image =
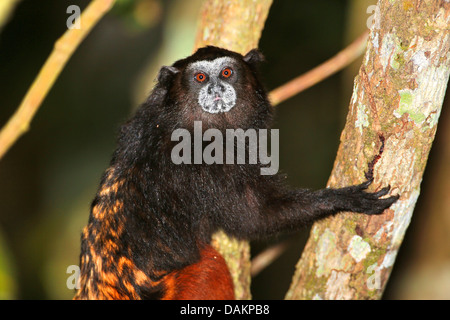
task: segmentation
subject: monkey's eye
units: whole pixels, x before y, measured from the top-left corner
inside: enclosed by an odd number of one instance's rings
[[[224,68],[221,73],[221,75],[225,78],[229,78],[232,74],[233,72],[231,68]]]
[[[194,77],[194,78],[197,82],[201,82],[200,83],[205,81],[207,79],[206,74],[202,73],[197,73]]]

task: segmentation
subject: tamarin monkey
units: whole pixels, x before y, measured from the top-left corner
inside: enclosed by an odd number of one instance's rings
[[[263,56],[256,48],[244,55],[220,48],[209,46],[200,49],[191,56],[161,68],[153,91],[131,119],[121,127],[117,146],[109,166],[102,177],[99,189],[92,203],[89,220],[81,235],[80,287],[74,299],[234,299],[234,293],[230,274],[223,258],[210,244],[212,234],[220,228],[233,237],[251,240],[287,231],[293,232],[319,219],[344,211],[368,214],[380,214],[397,200],[398,196],[383,198],[389,191],[389,186],[373,193],[365,191],[372,182],[371,178],[362,184],[337,189],[329,188],[313,191],[305,189],[289,189],[282,174],[263,175],[260,170],[263,164],[174,163],[171,158],[172,150],[178,142],[171,138],[174,131],[181,128],[194,132],[194,121],[201,121],[203,131],[214,127],[225,134],[226,129],[270,129],[274,111],[268,100],[267,93],[259,80],[257,67]]]

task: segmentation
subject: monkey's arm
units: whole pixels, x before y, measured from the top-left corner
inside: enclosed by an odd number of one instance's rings
[[[390,186],[386,187],[377,192],[372,193],[365,191],[372,182],[372,179],[361,184],[337,189],[329,188],[313,191],[305,189],[300,189],[291,191],[281,194],[272,194],[267,196],[263,206],[259,208],[259,212],[249,212],[246,220],[242,219],[230,229],[224,230],[236,236],[250,239],[286,231],[295,231],[301,228],[309,225],[318,220],[337,213],[346,211],[369,214],[380,214],[386,209],[390,207],[399,197],[398,195],[385,198],[380,198],[389,192]]]

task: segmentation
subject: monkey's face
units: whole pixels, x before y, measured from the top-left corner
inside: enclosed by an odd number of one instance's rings
[[[251,50],[244,56],[238,53],[216,47],[208,46],[197,50],[193,55],[177,61],[171,66],[162,67],[158,76],[158,87],[153,96],[161,98],[161,107],[172,115],[174,120],[174,127],[192,129],[194,121],[202,121],[204,129],[209,128],[225,129],[230,128],[244,128],[257,127],[264,128],[268,126],[271,120],[272,110],[265,91],[258,78],[257,67],[259,63],[263,58],[262,54],[256,49]]]
[[[202,60],[194,62],[188,65],[185,71],[185,81],[188,83],[190,94],[194,96],[203,111],[214,114],[219,113],[228,112],[235,106],[237,98],[237,94],[235,86],[239,79],[239,75],[240,71],[236,60],[231,57],[220,57],[213,60]]]

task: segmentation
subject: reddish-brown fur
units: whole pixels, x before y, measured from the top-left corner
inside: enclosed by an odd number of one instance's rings
[[[201,257],[199,261],[180,270],[172,272],[165,277],[162,282],[165,288],[165,293],[162,299],[169,300],[175,299],[178,300],[228,300],[235,299],[232,279],[225,261],[223,257],[210,245],[206,245],[201,252]]]

